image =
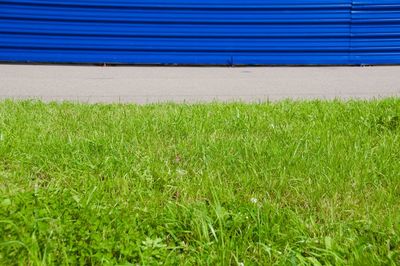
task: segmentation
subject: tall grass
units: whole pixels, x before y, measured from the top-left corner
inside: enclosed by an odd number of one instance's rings
[[[371,101],[337,101],[283,102],[259,104],[214,104],[184,105],[169,104],[140,106],[132,105],[99,105],[43,103],[35,101],[4,101],[0,103],[0,265],[95,265],[128,264],[207,265],[400,265],[400,99]]]

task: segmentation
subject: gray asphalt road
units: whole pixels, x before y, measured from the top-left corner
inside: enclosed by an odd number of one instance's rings
[[[357,98],[366,99],[394,96],[400,96],[400,66],[360,67],[187,67],[112,67],[78,66],[36,65],[10,65],[2,64],[0,68],[0,99],[10,98],[17,99],[41,99],[46,101],[61,100],[88,102],[121,102],[148,103],[172,101],[177,102],[242,101],[257,101],[290,99],[332,99],[336,98],[345,99]]]

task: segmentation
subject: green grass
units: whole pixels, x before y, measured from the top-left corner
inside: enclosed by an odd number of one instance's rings
[[[151,265],[162,263],[169,265],[382,265],[400,265],[400,98],[377,101],[283,102],[262,104],[148,105],[97,105],[44,103],[33,101],[16,102],[0,101],[0,265],[95,265],[130,264]]]

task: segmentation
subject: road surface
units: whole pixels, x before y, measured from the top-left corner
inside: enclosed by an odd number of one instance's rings
[[[120,66],[116,67],[104,66],[24,65],[0,64],[0,99],[40,99],[46,101],[74,101],[94,103],[128,102],[135,103],[182,102],[239,101],[251,102],[272,101],[286,99],[368,99],[396,96],[400,96],[400,66],[352,67],[156,67]]]

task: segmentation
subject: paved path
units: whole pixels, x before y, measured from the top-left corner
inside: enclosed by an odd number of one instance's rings
[[[212,67],[127,67],[123,66],[115,67],[38,65],[11,65],[1,64],[0,69],[0,99],[9,98],[17,99],[36,98],[48,101],[56,100],[60,101],[64,100],[88,102],[124,102],[147,103],[171,101],[178,102],[207,102],[215,100],[222,101],[258,101],[287,99],[329,99],[338,98],[342,99],[357,98],[367,99],[394,96],[400,96],[400,66],[360,67]]]

